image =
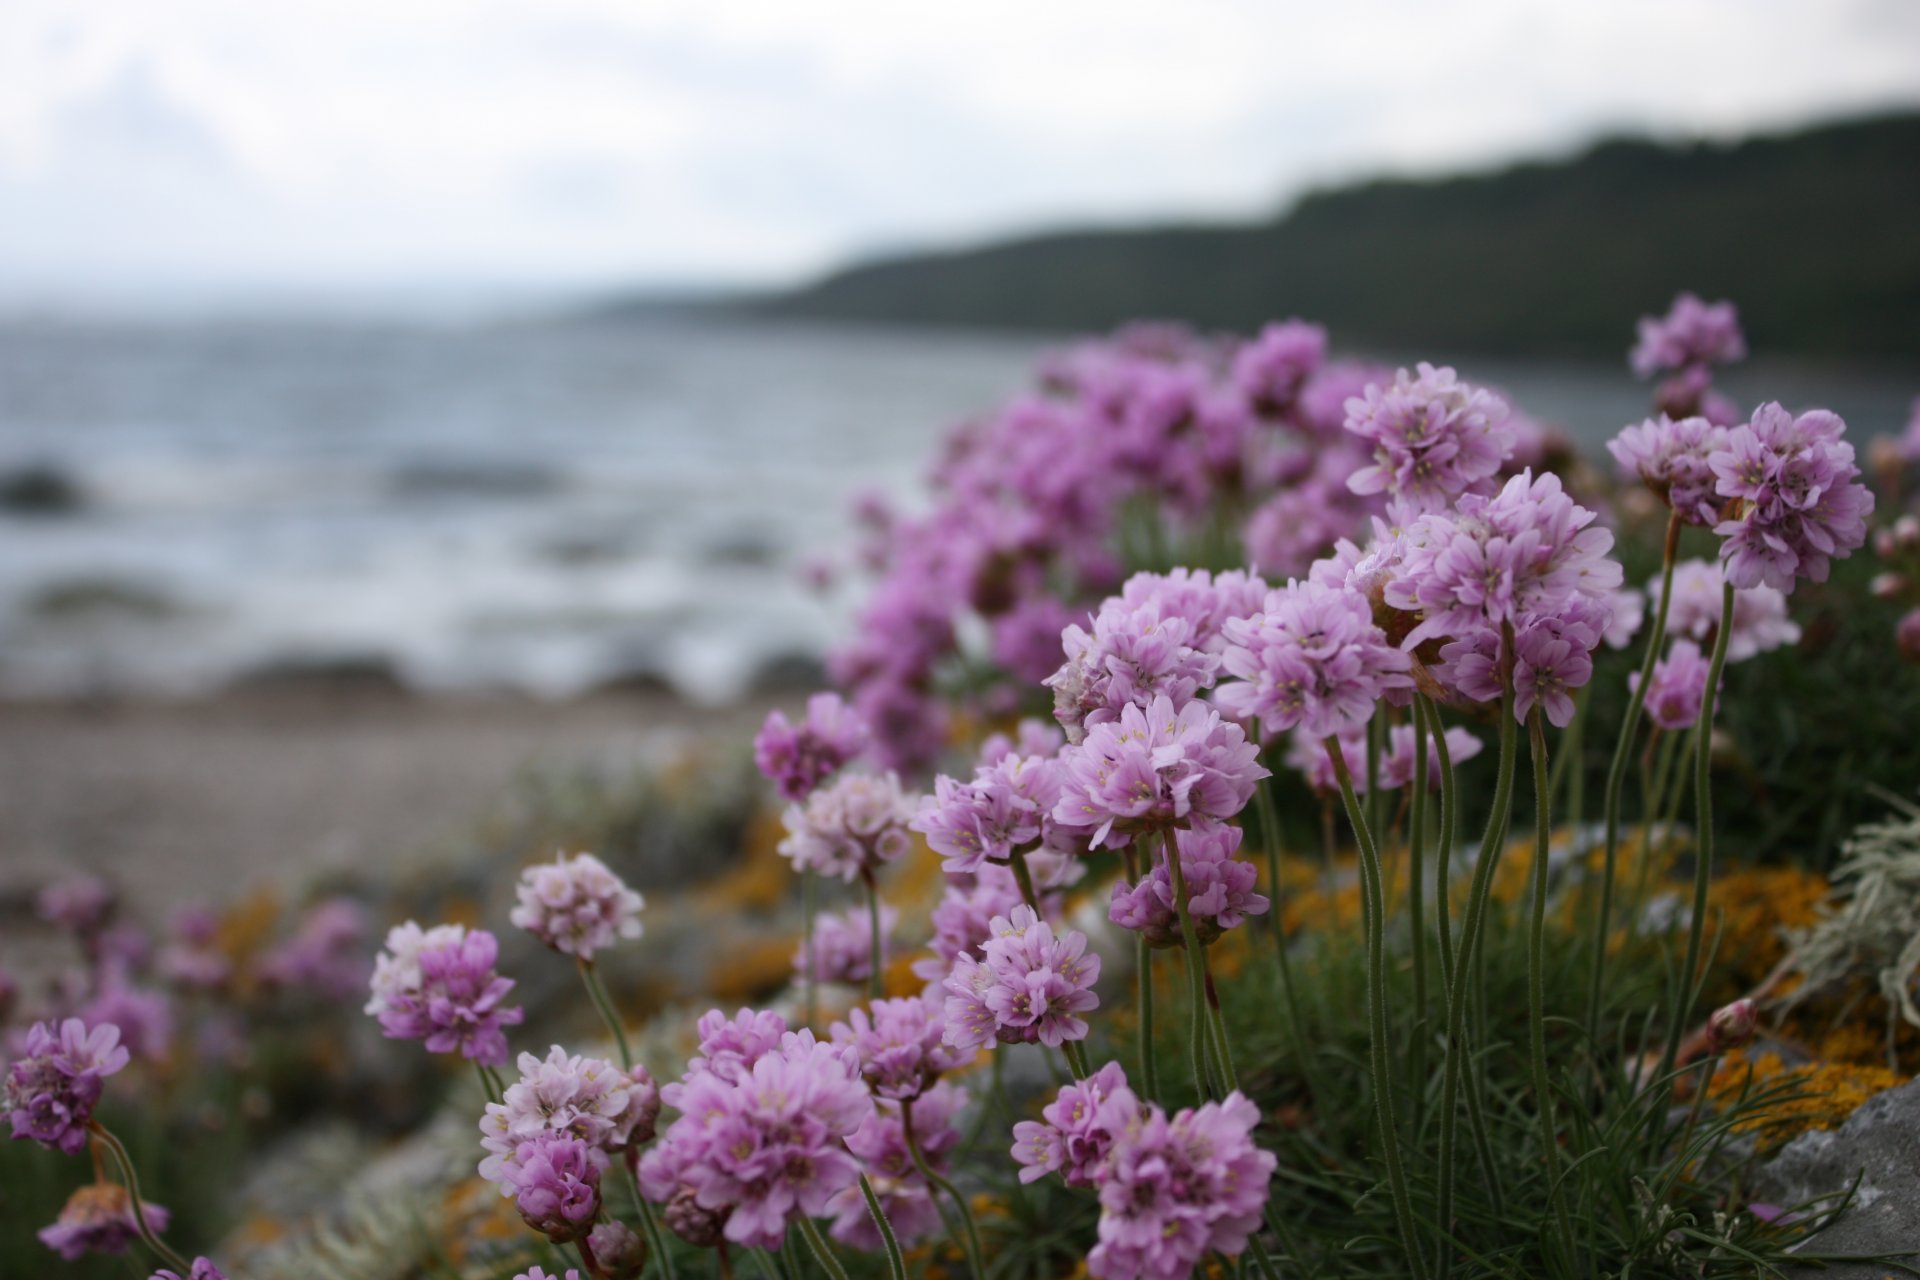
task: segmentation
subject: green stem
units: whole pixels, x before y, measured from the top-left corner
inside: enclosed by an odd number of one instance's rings
[[[803,1215],[795,1218],[801,1236],[822,1267],[833,1280],[849,1280],[848,1274],[842,1265],[834,1256],[825,1240],[821,1235],[816,1224],[809,1218]],[[866,1180],[863,1174],[862,1183]]]
[[[905,1144],[913,1164],[929,1184],[950,1198],[958,1210],[964,1229],[963,1243],[971,1276],[985,1278],[986,1271],[975,1221],[966,1198],[949,1180],[934,1171],[926,1159],[915,1134],[912,1119],[912,1101],[902,1102],[903,1133]]]
[[[90,1121],[87,1128],[107,1148],[115,1163],[130,1200],[130,1206],[137,1232],[146,1246],[183,1276],[191,1270],[191,1264],[160,1240],[147,1219],[144,1201],[137,1174],[130,1156],[118,1138],[97,1121]]]
[[[598,1013],[614,1038],[623,1068],[631,1072],[633,1060],[627,1036],[596,967],[591,960],[580,958],[577,962],[577,966]]]
[[[665,1280],[675,1280],[676,1272],[662,1229],[652,1206],[644,1197],[639,1186],[637,1174],[629,1167],[628,1184],[631,1190],[632,1198],[652,1255],[657,1259]]]
[[[1408,823],[1409,910],[1414,1004],[1414,1018],[1409,1048],[1409,1102],[1411,1131],[1417,1135],[1421,1132],[1426,1079],[1427,1021],[1426,927],[1424,849],[1426,833],[1428,776],[1428,732],[1424,716],[1416,705],[1413,716],[1414,742],[1414,766]]]
[[[1363,901],[1368,952],[1367,980],[1370,1032],[1370,1061],[1382,1150],[1399,1236],[1411,1271],[1416,1280],[1424,1280],[1426,1269],[1415,1232],[1411,1203],[1400,1152],[1389,1061],[1385,992],[1385,897],[1377,845],[1356,794],[1337,736],[1325,739],[1359,851],[1363,883]]]
[[[498,1088],[494,1078],[486,1066],[476,1061],[475,1066],[476,1074],[481,1084],[484,1094],[489,1102],[498,1104],[503,1102],[503,1092]]]
[[[1084,1050],[1078,1041],[1064,1039],[1060,1047],[1075,1080],[1084,1080],[1091,1074]]]
[[[1500,747],[1496,788],[1488,822],[1474,870],[1467,907],[1453,964],[1453,981],[1449,997],[1442,1090],[1435,1222],[1441,1240],[1438,1272],[1443,1280],[1450,1269],[1453,1251],[1447,1241],[1451,1235],[1460,1083],[1466,1065],[1465,1018],[1470,989],[1472,965],[1485,919],[1487,900],[1511,804],[1516,767],[1515,728],[1511,688],[1503,692],[1500,710]]]
[[[1610,766],[1604,796],[1604,848],[1600,903],[1595,914],[1591,964],[1585,1024],[1589,1042],[1598,1046],[1604,995],[1604,981],[1618,851],[1621,802],[1624,781],[1653,672],[1665,637],[1681,521],[1678,511],[1670,515],[1665,538],[1662,574],[1662,588],[1642,660],[1638,682],[1629,695],[1629,700]]]
[[[1036,917],[1045,918],[1035,889],[1030,870],[1026,862],[1024,851],[1016,849],[1011,852],[1010,865],[1024,901],[1034,912]]]
[[[1546,1054],[1545,1029],[1545,933],[1549,884],[1552,794],[1542,712],[1536,704],[1529,718],[1528,727],[1535,790],[1536,830],[1533,875],[1533,897],[1528,950],[1530,1054],[1533,1079],[1542,1131],[1544,1168],[1552,1206],[1564,1247],[1563,1262],[1572,1260],[1573,1234],[1558,1179],[1558,1138]]]
[[[1416,717],[1423,715],[1431,734],[1432,745],[1440,765],[1440,788],[1439,843],[1436,860],[1436,912],[1442,979],[1449,991],[1452,984],[1451,890],[1453,853],[1457,812],[1454,765],[1438,708],[1422,694],[1416,694]]]
[[[803,922],[803,954],[806,958],[803,975],[806,1025],[810,1028],[817,1022],[818,980],[815,971],[817,961],[814,953],[815,903],[816,886],[814,872],[808,868],[802,872]]]
[[[1673,1083],[1668,1078],[1675,1065],[1681,1040],[1691,1019],[1700,984],[1697,973],[1715,850],[1711,787],[1712,728],[1717,692],[1725,663],[1734,608],[1735,588],[1729,580],[1723,588],[1722,609],[1696,729],[1695,784],[1696,834],[1695,883],[1685,960],[1680,976],[1680,1000],[1673,1012],[1658,1079],[1668,1079],[1663,1088],[1670,1092]]]
[[[870,975],[868,985],[870,999],[877,1000],[884,996],[884,951],[878,893],[871,869],[862,869],[870,927]]]
[[[906,1280],[906,1271],[903,1254],[897,1237],[866,1174],[862,1173],[859,1178],[860,1189],[869,1211],[879,1230],[888,1262],[891,1280]],[[801,1221],[809,1227],[813,1224],[803,1217]],[[815,1236],[809,1235],[809,1243],[814,1243]]]
[[[1189,1055],[1198,1093],[1204,1098],[1209,1093],[1210,1073],[1206,1070],[1207,1054],[1212,1049],[1204,986],[1204,959],[1188,906],[1183,873],[1181,869],[1175,841],[1170,833],[1161,837],[1161,853],[1168,869],[1170,890],[1181,926],[1189,991],[1190,1030]]]

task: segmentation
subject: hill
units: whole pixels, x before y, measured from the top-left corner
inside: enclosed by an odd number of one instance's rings
[[[1503,353],[1617,354],[1628,339],[1630,318],[1660,308],[1680,288],[1737,299],[1755,347],[1823,355],[1920,360],[1920,113],[1850,121],[1731,143],[1599,142],[1573,158],[1437,180],[1385,179],[1311,194],[1265,223],[1058,232],[953,252],[905,256],[853,266],[797,291],[738,304],[757,314],[977,326],[1094,330],[1145,315],[1244,330],[1274,317],[1297,314],[1325,321],[1347,342]]]

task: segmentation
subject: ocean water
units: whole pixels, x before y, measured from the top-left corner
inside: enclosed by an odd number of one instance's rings
[[[366,664],[421,690],[512,689],[561,698],[619,679],[654,677],[700,701],[731,700],[784,659],[816,657],[847,623],[848,597],[807,587],[800,570],[848,541],[850,499],[861,490],[884,490],[909,509],[939,434],[965,415],[989,410],[1024,386],[1045,340],[918,331],[684,322],[457,326],[255,322],[122,325],[0,323],[0,478],[41,467],[72,483],[79,504],[65,513],[0,512],[0,695],[188,694],[272,669]],[[1562,425],[1590,449],[1645,411],[1646,391],[1618,367],[1460,361],[1463,375],[1501,385],[1535,416]],[[1865,433],[1898,430],[1915,387],[1897,378],[1757,367],[1730,380],[1735,395],[1831,404]]]

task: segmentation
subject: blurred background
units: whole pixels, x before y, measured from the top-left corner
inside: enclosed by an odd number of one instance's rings
[[[617,773],[703,733],[744,738],[767,705],[813,686],[852,589],[832,562],[862,492],[912,508],[914,482],[942,429],[1015,393],[1049,345],[1143,315],[1244,330],[1293,314],[1327,323],[1337,348],[1396,360],[1449,359],[1591,445],[1643,413],[1647,394],[1625,369],[1633,322],[1685,288],[1739,303],[1756,358],[1726,381],[1734,395],[1832,404],[1865,434],[1899,429],[1920,376],[1920,8],[1901,0],[1641,0],[1544,6],[1524,0],[1326,5],[611,3],[600,0],[9,2],[0,12],[0,746],[0,891],[18,901],[53,868],[104,870],[160,905],[278,875],[363,867],[435,838],[537,766]]]

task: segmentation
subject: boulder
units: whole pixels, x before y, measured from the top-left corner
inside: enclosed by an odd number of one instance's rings
[[[1852,1204],[1836,1221],[1815,1235],[1799,1251],[1808,1254],[1895,1254],[1906,1266],[1920,1266],[1920,1080],[1879,1094],[1860,1106],[1837,1131],[1810,1131],[1795,1138],[1761,1171],[1754,1188],[1755,1199],[1790,1206],[1844,1190],[1857,1176],[1860,1180]],[[1790,1274],[1827,1280],[1875,1280],[1905,1272],[1881,1263],[1838,1263],[1830,1266],[1810,1265]]]

